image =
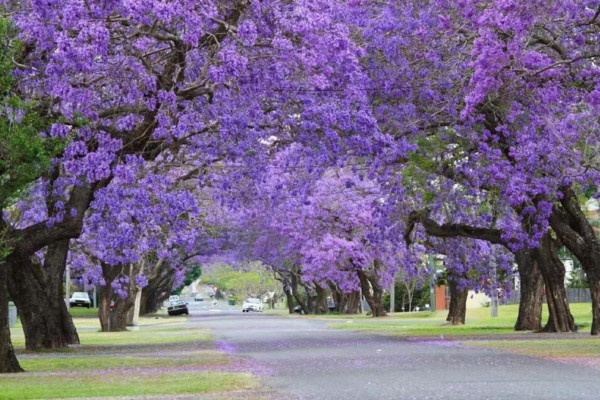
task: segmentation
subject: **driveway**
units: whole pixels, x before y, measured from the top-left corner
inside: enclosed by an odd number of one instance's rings
[[[328,321],[257,314],[246,314],[231,309],[213,313],[192,314],[189,324],[212,329],[219,348],[251,361],[255,373],[264,375],[263,381],[279,394],[281,399],[395,399],[450,399],[454,400],[509,399],[549,399],[588,400],[600,397],[600,374],[597,370],[487,349],[464,347],[448,341],[413,341],[327,328]]]

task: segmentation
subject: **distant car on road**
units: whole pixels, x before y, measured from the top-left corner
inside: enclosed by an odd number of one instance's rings
[[[78,306],[90,308],[91,306],[91,301],[87,292],[74,292],[69,301],[71,307],[75,307]]]
[[[176,300],[172,302],[170,302],[170,306],[168,308],[168,314],[172,316],[175,315],[179,315],[184,314],[189,315],[189,311],[187,305],[187,303],[181,300]]]
[[[264,307],[259,298],[247,298],[243,303],[242,307],[242,311],[245,312],[253,311],[262,312]]]
[[[195,295],[194,300],[197,301],[204,301],[204,299],[202,295],[202,294],[199,293]]]

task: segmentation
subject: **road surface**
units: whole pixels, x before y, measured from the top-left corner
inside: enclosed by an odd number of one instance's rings
[[[550,399],[587,400],[600,398],[600,372],[594,369],[484,349],[461,347],[450,341],[411,341],[327,328],[328,321],[284,317],[254,313],[242,313],[238,307],[205,304],[191,304],[190,325],[212,329],[219,348],[252,361],[258,375],[264,375],[263,381],[278,393],[281,399],[362,399],[437,399],[467,400],[496,399]]]

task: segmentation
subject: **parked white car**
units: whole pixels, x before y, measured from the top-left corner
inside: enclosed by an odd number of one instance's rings
[[[261,312],[263,311],[264,307],[260,299],[256,298],[247,298],[243,303],[242,307],[242,311],[244,312],[248,312],[252,311]]]
[[[91,306],[91,301],[89,296],[87,292],[74,292],[69,301],[71,307],[79,306],[84,307],[90,308]]]
[[[171,303],[172,302],[179,301],[180,299],[181,298],[177,295],[172,295],[170,296],[168,301]]]

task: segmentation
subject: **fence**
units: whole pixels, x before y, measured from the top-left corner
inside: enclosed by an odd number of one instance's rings
[[[566,288],[567,294],[567,298],[570,303],[591,303],[591,294],[589,288]],[[502,299],[501,304],[519,304],[520,300],[520,291],[515,291],[511,297],[507,299]],[[544,298],[543,302],[546,302],[545,296]]]

